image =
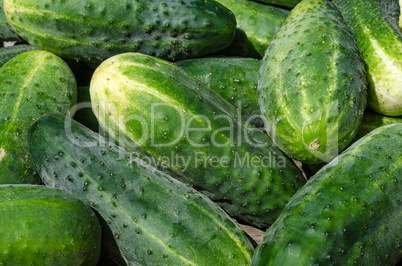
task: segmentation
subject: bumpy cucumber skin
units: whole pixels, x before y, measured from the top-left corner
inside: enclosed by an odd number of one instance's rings
[[[10,26],[9,23],[6,18],[4,11],[3,4],[3,0],[0,0],[1,4],[0,5],[0,41],[19,41],[23,39],[17,34],[14,31]]]
[[[154,265],[250,265],[253,249],[251,243],[242,231],[225,212],[207,198],[190,187],[157,170],[135,157],[129,152],[113,144],[71,119],[53,115],[47,115],[39,119],[30,129],[28,135],[29,148],[38,170],[46,185],[57,187],[72,193],[98,211],[108,225],[122,254],[129,264]]]
[[[33,50],[37,50],[39,49],[35,47],[30,45],[22,44],[20,45],[5,47],[0,48],[0,67],[1,67],[7,62],[13,58],[23,53]]]
[[[242,58],[230,57],[226,58],[214,57],[208,58],[201,58],[178,61],[176,65],[195,77],[202,82],[207,85],[212,89],[216,91],[226,100],[234,106],[241,109],[241,112],[244,118],[250,121],[250,124],[260,128],[264,126],[263,121],[260,117],[260,108],[258,102],[258,96],[257,92],[258,82],[258,73],[261,66],[261,61],[256,59],[248,58]]]
[[[258,88],[260,97],[261,112],[268,121],[265,126],[268,133],[282,150],[290,157],[305,163],[313,164],[331,160],[352,141],[363,116],[367,101],[366,82],[366,75],[363,59],[354,37],[344,22],[341,15],[333,4],[325,0],[302,1],[293,9],[267,51],[262,63]]]
[[[402,227],[400,223],[402,216],[401,208],[402,194],[402,156],[400,152],[402,148],[402,124],[394,124],[377,129],[355,143],[328,165],[323,168],[309,180],[307,184],[294,195],[276,222],[268,229],[264,238],[257,248],[251,265],[395,265],[402,255],[401,243],[402,235]]]
[[[67,192],[43,186],[29,185],[0,185],[0,215],[1,219],[0,236],[0,265],[96,265],[100,254],[101,240],[101,228],[97,217],[91,208]]]
[[[248,56],[259,59],[263,57],[267,48],[268,48],[269,44],[278,31],[283,21],[289,13],[289,11],[276,7],[264,5],[264,4],[254,2],[247,0],[216,0],[220,3],[225,6],[233,12],[236,18],[237,26],[246,32],[249,41]]]
[[[164,163],[183,180],[201,190],[206,190],[209,196],[232,215],[239,219],[253,224],[259,227],[266,227],[272,223],[294,193],[305,182],[298,168],[274,145],[269,137],[260,131],[246,126],[237,112],[236,108],[223,99],[220,95],[178,67],[166,61],[137,53],[127,53],[110,58],[99,66],[91,80],[90,91],[94,112],[101,126],[110,136],[129,149],[140,147],[145,153]],[[259,147],[256,143],[263,143]]]
[[[33,122],[41,116],[47,113],[57,113],[68,114],[71,107],[76,103],[76,84],[74,76],[67,64],[60,58],[48,52],[44,51],[33,50],[17,56],[12,59],[0,68],[0,82],[2,85],[0,91],[0,184],[35,183],[40,183],[40,178],[34,173],[26,142],[26,134],[29,127]]]
[[[385,116],[372,112],[365,111],[362,122],[359,127],[356,135],[354,141],[356,141],[362,137],[366,135],[375,129],[386,125],[394,124],[398,123],[402,123],[402,116],[398,117],[389,117]]]
[[[201,56],[219,51],[229,46],[234,37],[236,25],[235,16],[226,8],[214,1],[196,0],[169,1],[159,0],[149,1],[141,0],[137,1],[127,0],[116,1],[102,0],[62,1],[43,0],[39,3],[35,0],[4,0],[6,16],[17,32],[33,45],[54,53],[63,57],[98,62],[114,55],[126,52],[139,52],[170,60],[177,60]]]
[[[346,0],[333,0],[334,4],[338,7],[349,27],[356,37],[359,46],[363,52],[363,56],[365,60],[369,83],[368,98],[368,106],[375,111],[381,114],[389,116],[398,116],[402,115],[402,34],[392,22],[392,15],[388,16],[384,15],[384,9],[391,8],[383,5],[389,1],[383,1],[375,0],[371,1],[361,0],[350,1]],[[397,7],[396,0],[393,7]],[[393,0],[387,4],[392,4]]]
[[[269,4],[277,5],[286,7],[291,8],[295,7],[301,0],[248,0],[251,1],[256,1],[264,3]]]

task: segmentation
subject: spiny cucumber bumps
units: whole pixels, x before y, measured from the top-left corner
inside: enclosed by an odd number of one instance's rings
[[[0,265],[80,265],[85,266],[96,265],[100,256],[101,242],[101,228],[97,217],[90,207],[69,193],[56,189],[43,186],[19,184],[21,185],[0,185],[0,215],[1,219],[0,234]]]
[[[219,51],[229,46],[234,37],[236,26],[235,16],[226,8],[215,1],[195,0],[185,0],[175,1],[155,0],[151,1],[145,0],[122,0],[118,1],[100,0],[65,1],[43,0],[4,0],[6,17],[20,35],[31,44],[63,57],[94,62],[96,64],[107,58],[120,53],[135,51],[170,60],[176,60],[201,56]]]
[[[289,11],[276,7],[266,5],[248,0],[216,0],[220,3],[232,11],[236,18],[237,26],[246,32],[249,41],[248,56],[260,59],[264,56],[265,52],[269,45],[269,44],[278,31],[283,21],[289,13]]]
[[[396,16],[395,14],[400,12],[397,0],[386,0],[388,1],[374,0],[370,1],[364,0],[333,0],[334,4],[339,8],[349,27],[356,37],[358,45],[362,50],[368,74],[369,87],[368,94],[368,106],[375,111],[381,114],[389,116],[402,116],[402,33],[398,28]]]
[[[28,143],[36,168],[47,186],[57,187],[73,194],[83,201],[88,203],[98,212],[113,235],[121,254],[130,265],[250,265],[253,247],[244,233],[225,212],[207,198],[190,187],[157,170],[134,156],[126,150],[109,142],[100,136],[71,119],[60,115],[46,115],[37,120],[30,128],[28,134]]]
[[[266,227],[274,221],[289,199],[305,182],[298,168],[275,146],[267,135],[258,130],[248,127],[234,106],[225,101],[220,95],[186,72],[173,64],[161,59],[137,53],[125,53],[108,59],[97,68],[90,84],[90,91],[94,112],[102,128],[121,145],[134,150],[139,150],[155,159],[150,162],[159,167],[167,166],[182,180],[201,190],[217,202],[233,216],[260,227]]]
[[[29,155],[28,148],[26,142],[26,134],[30,125],[41,116],[48,113],[57,113],[68,114],[72,106],[75,105],[77,95],[76,88],[76,82],[72,72],[66,63],[60,58],[46,51],[33,50],[19,55],[13,58],[0,68],[0,84],[2,84],[0,91],[0,184],[33,183],[40,183],[40,178],[35,173],[32,167],[32,161]]]
[[[353,139],[361,122],[367,101],[366,82],[366,75],[363,59],[354,37],[344,22],[340,13],[333,4],[325,0],[307,0],[302,2],[293,9],[265,54],[261,68],[258,88],[261,112],[268,121],[265,126],[268,133],[274,140],[278,147],[290,157],[308,164],[328,162],[348,146]]]
[[[401,212],[402,189],[402,124],[394,124],[379,128],[362,138],[324,167],[314,176],[291,199],[276,222],[268,229],[264,238],[257,248],[251,265],[395,265],[402,256],[401,242],[402,238]]]
[[[5,47],[0,48],[0,67],[1,67],[7,62],[18,55],[33,50],[37,50],[39,49],[35,47],[30,45],[22,44],[21,45],[17,45],[13,46]]]
[[[260,116],[260,110],[258,102],[258,96],[257,92],[258,82],[258,73],[261,66],[261,61],[256,59],[250,58],[229,57],[225,58],[219,57],[210,57],[208,58],[201,58],[178,61],[176,65],[192,75],[212,89],[216,91],[226,100],[234,106],[240,109],[243,116],[249,123],[259,128],[264,126],[263,121]]]

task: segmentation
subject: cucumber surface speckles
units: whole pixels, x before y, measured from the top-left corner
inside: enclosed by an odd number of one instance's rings
[[[42,117],[31,126],[28,135],[29,148],[38,171],[46,185],[60,188],[73,194],[83,201],[88,203],[101,215],[112,234],[121,254],[130,265],[249,265],[253,250],[252,245],[242,231],[225,212],[207,198],[192,188],[155,169],[126,150],[119,147],[71,119],[58,115],[48,115]]]
[[[332,3],[326,0],[308,0],[302,2],[293,9],[269,47],[262,63],[258,88],[261,113],[268,121],[265,126],[268,133],[274,140],[278,147],[290,157],[303,162],[311,164],[329,161],[350,144],[356,133],[366,107],[367,98],[366,87],[366,74],[360,50],[353,35],[344,22],[340,13]]]
[[[325,166],[314,176],[290,200],[288,204],[276,222],[268,229],[264,238],[257,248],[251,265],[395,265],[402,256],[401,242],[402,238],[402,212],[401,208],[402,192],[402,124],[394,124],[379,128],[362,138],[337,157],[329,164]]]
[[[62,1],[44,0],[5,0],[4,4],[6,16],[17,32],[33,45],[63,57],[93,62],[97,64],[101,61],[114,55],[126,52],[139,52],[170,60],[176,60],[195,57],[213,53],[223,49],[230,45],[234,37],[236,25],[235,17],[228,9],[215,1],[195,0],[168,1],[160,0],[149,1],[145,0],[123,0],[117,1],[99,0]]]

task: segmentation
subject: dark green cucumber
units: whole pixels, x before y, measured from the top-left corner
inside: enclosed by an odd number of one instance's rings
[[[215,57],[213,58],[203,58],[183,60],[176,63],[182,69],[194,76],[199,80],[220,94],[227,101],[241,110],[242,115],[246,119],[253,125],[260,128],[264,126],[263,121],[260,117],[260,108],[258,102],[258,96],[257,92],[258,82],[258,74],[262,61],[250,58],[225,58]]]
[[[32,162],[29,156],[26,140],[26,133],[30,125],[41,116],[47,113],[57,113],[68,114],[71,107],[76,103],[76,85],[74,76],[67,64],[60,58],[46,51],[33,50],[17,56],[10,60],[0,68],[0,84],[2,84],[0,91],[0,184],[31,183],[40,183],[40,178],[34,174]]]
[[[368,97],[368,106],[375,111],[381,114],[389,116],[402,116],[402,34],[398,28],[394,16],[389,10],[399,10],[399,6],[396,0],[390,0],[386,1],[376,0],[371,1],[363,0],[333,0],[334,4],[339,8],[349,27],[356,37],[358,45],[362,49],[368,75],[369,84]]]
[[[263,3],[276,5],[291,8],[295,7],[298,3],[302,1],[303,0],[253,0],[254,1],[262,2]],[[251,0],[249,0],[249,1],[253,1]]]
[[[58,115],[47,115],[37,120],[30,129],[28,135],[29,148],[39,173],[46,185],[56,187],[72,193],[85,202],[89,203],[101,216],[109,227],[122,254],[130,265],[249,265],[253,250],[250,242],[242,231],[225,212],[207,198],[190,187],[157,170],[134,156],[129,152],[109,142],[97,134],[71,119]]]
[[[261,112],[268,121],[265,126],[268,133],[283,152],[292,158],[310,164],[328,162],[342,150],[347,147],[354,137],[361,122],[367,99],[366,90],[366,75],[363,59],[354,37],[344,22],[340,13],[333,4],[325,0],[303,1],[293,9],[267,51],[262,63],[258,88],[260,97]]]
[[[355,141],[366,135],[375,129],[386,125],[394,124],[398,123],[402,123],[402,116],[398,117],[389,117],[370,112],[366,111],[364,114],[362,122],[358,129],[358,131],[355,137]]]
[[[102,0],[64,1],[41,0],[4,0],[6,16],[20,35],[33,45],[61,56],[68,58],[98,62],[117,54],[134,51],[170,60],[176,60],[190,58],[214,53],[229,46],[235,35],[236,21],[234,15],[226,8],[214,1],[196,0],[167,1],[161,0],[150,1],[146,0],[122,0],[118,1]]]
[[[249,44],[248,38],[246,34],[242,29],[238,28],[236,28],[235,36],[233,42],[226,48],[218,52],[217,55],[224,56],[232,56],[247,57],[248,52]]]
[[[260,59],[264,56],[265,52],[274,36],[275,36],[283,21],[289,13],[289,11],[276,7],[264,5],[264,4],[254,2],[247,0],[217,0],[217,1],[231,10],[235,15],[238,27],[245,31],[249,41],[248,56]]]
[[[402,32],[402,0],[399,0],[400,13],[399,16],[399,27]]]
[[[35,47],[30,45],[22,44],[21,45],[17,45],[13,46],[5,47],[0,48],[0,67],[1,67],[7,62],[18,55],[33,50],[37,50],[39,49]]]
[[[95,132],[99,132],[99,125],[97,119],[94,114],[92,110],[92,106],[90,96],[89,90],[89,86],[84,86],[80,87],[77,87],[77,104],[76,111],[74,115],[74,120],[75,120],[87,127]]]
[[[293,196],[275,223],[268,229],[264,238],[257,248],[251,265],[395,265],[402,256],[401,242],[402,238],[402,212],[401,208],[402,190],[402,124],[395,124],[379,128],[362,138],[322,169],[302,188]]]
[[[142,151],[156,159],[157,166],[167,166],[182,179],[199,189],[206,190],[208,195],[232,215],[240,219],[261,227],[267,226],[272,223],[295,191],[304,184],[304,180],[298,168],[276,148],[269,137],[260,131],[246,126],[236,108],[223,99],[220,95],[175,65],[157,58],[137,53],[127,53],[110,58],[99,66],[91,80],[90,91],[94,112],[101,126],[110,136],[129,149],[137,149],[138,145]]]
[[[23,39],[10,27],[9,23],[6,18],[4,11],[3,4],[3,0],[0,0],[0,42],[7,41],[19,41]]]
[[[101,228],[98,220],[91,208],[67,192],[42,186],[28,185],[0,185],[0,215],[1,219],[0,234],[0,265],[96,265],[100,254],[101,240]]]

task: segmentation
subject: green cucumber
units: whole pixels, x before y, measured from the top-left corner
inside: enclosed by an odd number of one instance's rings
[[[205,192],[232,215],[242,220],[260,227],[268,226],[274,221],[289,199],[304,182],[302,175],[297,167],[275,146],[267,135],[258,130],[246,126],[236,108],[223,99],[220,95],[175,65],[161,59],[137,53],[127,53],[112,57],[101,64],[95,72],[90,85],[90,91],[94,112],[101,126],[108,134],[122,145],[137,152],[138,147],[146,154],[155,158],[158,167],[166,166],[184,181]]]
[[[402,32],[402,0],[399,0],[400,13],[399,16],[399,27]]]
[[[253,249],[251,243],[242,231],[225,212],[207,198],[190,187],[157,170],[134,156],[129,152],[109,142],[97,134],[71,119],[58,115],[48,115],[40,118],[33,124],[28,133],[29,148],[38,171],[46,185],[62,189],[75,195],[84,202],[88,202],[101,216],[109,227],[122,254],[130,265],[250,265]]]
[[[99,132],[99,124],[92,110],[92,108],[89,90],[89,86],[79,86],[81,87],[77,87],[77,104],[76,111],[74,115],[74,120],[75,120],[87,127],[95,132]]]
[[[248,38],[246,34],[242,29],[238,28],[236,28],[235,36],[233,42],[226,48],[216,53],[216,55],[225,56],[232,56],[247,57],[249,43]]]
[[[263,2],[261,3],[270,4],[291,8],[295,7],[298,3],[302,1],[303,0],[252,0],[254,1]]]
[[[279,29],[283,21],[289,13],[289,11],[276,7],[264,5],[264,4],[254,2],[247,0],[216,0],[220,3],[225,6],[233,12],[236,18],[237,24],[238,27],[245,31],[249,41],[248,56],[260,59],[264,56],[266,50]]]
[[[333,0],[334,4],[338,7],[349,27],[356,37],[358,45],[362,49],[368,75],[369,84],[368,97],[368,106],[373,110],[381,114],[389,116],[402,116],[402,34],[398,28],[393,13],[400,9],[397,0],[382,1],[378,0],[366,1],[368,0]],[[394,10],[392,13],[388,10]]]
[[[100,254],[101,240],[101,228],[98,220],[91,208],[67,192],[43,186],[29,185],[0,185],[0,215],[1,219],[0,234],[0,265],[96,265]]]
[[[0,82],[2,85],[0,91],[0,184],[33,183],[39,183],[40,179],[34,172],[32,162],[29,156],[26,140],[26,133],[30,125],[41,116],[47,113],[57,113],[68,114],[71,107],[76,103],[76,84],[74,76],[67,64],[60,58],[46,51],[33,50],[19,55],[10,60],[0,68]]]
[[[227,101],[238,108],[240,108],[244,118],[248,120],[251,124],[261,128],[264,126],[263,121],[260,117],[260,108],[258,102],[258,96],[257,92],[258,82],[258,74],[262,61],[250,58],[226,58],[214,57],[212,58],[201,58],[178,61],[176,65],[192,75],[212,89],[216,91]]]
[[[268,120],[265,126],[268,133],[274,140],[278,147],[290,157],[308,164],[328,162],[342,150],[347,147],[354,137],[361,122],[367,99],[366,86],[366,75],[363,59],[354,37],[344,22],[340,13],[332,3],[326,0],[303,1],[293,9],[267,51],[262,63],[258,88],[262,115]]]
[[[3,0],[0,0],[0,42],[7,41],[20,41],[23,39],[10,27],[9,23],[6,18],[3,7]]]
[[[391,124],[402,123],[402,116],[398,117],[389,117],[370,112],[366,111],[364,114],[362,122],[358,129],[358,131],[355,137],[355,141],[366,135],[375,129],[383,126]]]
[[[402,256],[401,242],[402,238],[402,213],[401,209],[402,195],[402,141],[402,124],[394,124],[379,128],[362,138],[341,154],[329,164],[325,166],[314,176],[290,200],[278,219],[267,231],[262,241],[257,248],[251,265],[391,265],[395,265]]]
[[[0,67],[1,67],[7,62],[18,55],[33,50],[37,50],[39,49],[35,47],[30,45],[22,44],[21,45],[17,45],[13,46],[5,47],[0,48]]]
[[[235,16],[226,8],[214,1],[196,0],[167,1],[163,0],[148,1],[144,0],[123,0],[119,1],[101,0],[64,1],[40,0],[5,0],[4,4],[6,16],[17,32],[31,44],[60,56],[68,58],[98,62],[114,55],[133,51],[151,55],[169,60],[177,60],[201,56],[217,52],[229,46],[234,37],[236,25]]]

